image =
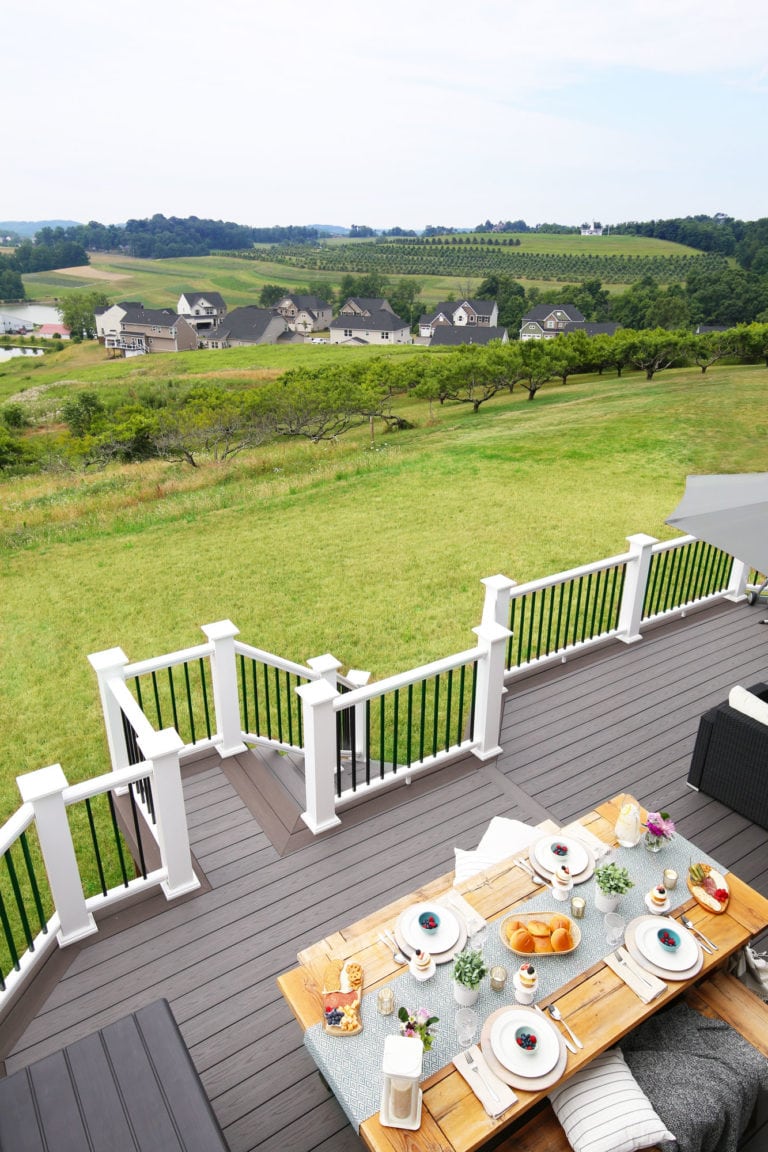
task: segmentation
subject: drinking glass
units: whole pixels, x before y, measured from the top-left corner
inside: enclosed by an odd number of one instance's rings
[[[610,947],[616,947],[622,944],[625,926],[625,919],[617,913],[613,912],[605,915],[604,920],[604,925],[606,940]]]
[[[488,934],[488,924],[484,924],[474,932],[470,938],[470,947],[475,950],[482,951],[483,947],[487,940]]]
[[[455,1015],[455,1028],[459,1045],[462,1049],[470,1047],[474,1042],[476,1037],[478,1025],[478,1015],[474,1010],[467,1008],[462,1008],[457,1011]]]

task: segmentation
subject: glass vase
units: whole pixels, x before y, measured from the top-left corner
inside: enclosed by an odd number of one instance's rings
[[[652,853],[656,853],[660,851],[664,844],[664,838],[660,836],[656,835],[649,831],[646,831],[644,838],[644,844],[646,849]]]

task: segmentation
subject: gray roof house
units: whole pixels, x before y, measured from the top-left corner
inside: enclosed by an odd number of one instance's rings
[[[350,298],[342,308],[338,316],[329,326],[331,344],[397,344],[411,343],[410,327],[407,321],[395,315],[387,301],[371,300],[363,300],[359,298]],[[374,307],[383,304],[387,307]],[[365,309],[360,308],[364,303]]]
[[[119,333],[105,335],[105,347],[125,356],[133,356],[151,353],[171,352],[195,350],[198,346],[198,337],[195,330],[185,319],[169,309],[144,309],[141,304],[128,304],[119,306],[125,310],[119,322]]]
[[[419,323],[419,333],[421,337],[432,337],[439,326],[474,327],[495,327],[498,323],[498,307],[495,300],[465,299],[463,300],[439,303],[434,311],[421,317]]]
[[[586,321],[582,313],[572,304],[553,305],[549,304],[542,304],[534,306],[521,320],[520,340],[551,338],[565,331],[568,324],[575,324],[584,325]]]
[[[486,345],[493,341],[508,342],[508,332],[505,327],[491,326],[472,327],[466,326],[440,325],[435,328],[433,336],[429,339],[429,346],[457,346],[467,344]]]
[[[285,319],[275,311],[251,305],[233,309],[219,325],[201,336],[204,348],[214,349],[263,344],[275,344],[288,329]]]
[[[138,301],[123,301],[112,305],[98,306],[94,307],[94,314],[96,325],[96,335],[100,343],[105,344],[107,337],[117,337],[120,333],[121,322],[130,309],[137,310],[143,309],[143,303]]]
[[[330,304],[318,296],[309,294],[292,294],[282,298],[274,305],[274,311],[278,312],[285,320],[291,331],[301,333],[324,330],[329,327],[332,316],[332,312]]]
[[[226,304],[222,296],[217,292],[194,292],[186,291],[180,295],[177,307],[178,314],[183,316],[187,322],[199,332],[210,330],[225,317],[227,310]]]
[[[370,316],[382,310],[395,314],[388,300],[384,298],[375,298],[349,297],[340,309],[339,315],[355,315]]]

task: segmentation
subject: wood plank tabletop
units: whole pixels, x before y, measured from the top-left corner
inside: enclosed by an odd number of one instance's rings
[[[726,913],[713,916],[690,898],[681,907],[719,947],[716,953],[704,956],[703,967],[693,980],[669,982],[668,990],[650,1004],[644,1004],[602,960],[542,1000],[542,1006],[554,999],[585,1044],[583,1050],[569,1056],[565,1079],[672,1000],[722,966],[732,954],[768,925],[768,900],[737,877],[728,874],[731,897]],[[423,1103],[421,1128],[415,1132],[382,1126],[376,1113],[360,1125],[360,1136],[373,1152],[473,1152],[516,1121],[548,1092],[515,1090],[519,1101],[497,1121],[488,1116],[462,1076],[449,1064],[422,1083]],[[355,958],[366,972],[366,996],[403,970],[378,938],[383,928],[392,928],[400,913],[412,903],[434,899],[452,885],[454,873],[448,873],[426,884],[371,915],[301,951],[298,967],[278,976],[277,985],[304,1031],[321,1021],[323,976],[328,960]],[[457,889],[488,922],[497,921],[540,889],[509,859],[483,872],[481,885],[471,879]],[[618,796],[582,818],[581,823],[607,844],[616,843],[613,829],[618,810]],[[557,828],[550,821],[539,825],[543,832]]]

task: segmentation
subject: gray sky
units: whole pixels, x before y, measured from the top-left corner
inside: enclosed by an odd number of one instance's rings
[[[314,0],[267,4],[262,0],[141,1],[111,5],[93,0],[35,0],[18,23],[18,44],[4,49],[0,91],[6,124],[0,161],[0,219],[70,218],[108,223],[155,214],[220,218],[253,225],[326,223],[423,228],[427,223],[470,226],[487,219],[602,223],[722,211],[748,221],[765,215],[768,3],[746,0],[734,7],[708,0],[552,0],[543,6],[515,0],[362,3]]]

